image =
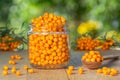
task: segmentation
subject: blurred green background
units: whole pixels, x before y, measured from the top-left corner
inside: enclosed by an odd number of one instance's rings
[[[22,32],[24,34],[20,34],[26,38],[27,38],[27,33],[29,30],[29,24],[32,18],[35,18],[41,15],[46,12],[49,12],[54,13],[58,15],[63,16],[66,18],[67,18],[67,23],[69,27],[68,26],[70,33],[70,37],[71,41],[75,41],[74,40],[78,35],[77,30],[77,26],[78,28],[79,24],[85,21],[92,20],[99,22],[102,28],[101,30],[102,32],[112,30],[120,31],[120,0],[1,0],[0,3],[0,27],[5,27],[5,26],[13,28],[15,28],[14,32],[17,34],[21,33]]]

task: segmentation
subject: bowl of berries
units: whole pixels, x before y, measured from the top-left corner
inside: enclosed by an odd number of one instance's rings
[[[86,53],[82,56],[82,64],[88,68],[91,69],[95,69],[99,68],[99,67],[101,64],[103,60],[103,56],[101,56],[99,51],[90,51]]]

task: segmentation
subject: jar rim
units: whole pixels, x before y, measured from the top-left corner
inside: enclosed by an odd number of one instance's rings
[[[65,24],[63,28],[65,30],[61,31],[54,31],[56,32],[52,31],[48,31],[47,29],[48,28],[43,26],[41,27],[39,28],[43,30],[39,32],[44,33],[42,32],[49,33],[62,33],[69,32],[68,27],[67,29],[67,24]],[[35,33],[40,31],[34,31],[33,31],[34,25],[33,27],[32,23],[29,24],[30,28],[30,31],[29,32],[35,32]],[[57,29],[60,28],[59,26]]]
[[[29,31],[28,34],[69,34],[69,32],[68,31],[64,32],[35,32]]]

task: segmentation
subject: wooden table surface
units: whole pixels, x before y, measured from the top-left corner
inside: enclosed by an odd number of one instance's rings
[[[61,69],[47,70],[39,69],[35,69],[35,73],[31,74],[27,73],[28,72],[23,69],[24,64],[25,65],[29,65],[30,67],[28,59],[28,55],[27,51],[10,51],[4,52],[6,51],[0,51],[0,80],[120,80],[120,59],[116,60],[108,60],[103,62],[101,66],[101,67],[105,66],[109,67],[113,67],[117,69],[118,69],[119,72],[118,75],[114,76],[109,76],[111,75],[104,76],[106,75],[96,73],[96,70],[90,70],[86,68],[86,67],[82,65],[81,60],[82,55],[87,51],[71,51],[71,59],[69,65],[71,65],[75,66],[75,70],[74,70],[72,75],[67,75],[66,70],[68,69]],[[18,60],[16,61],[17,63],[15,66],[22,72],[22,76],[16,76],[16,75],[11,73],[9,69],[9,74],[7,76],[3,76],[2,73],[3,70],[2,69],[4,65],[8,65],[9,67],[10,69],[13,65],[8,64],[8,60],[10,60],[10,56],[13,55],[17,55],[15,54],[20,55],[21,55],[23,59],[22,60]],[[103,54],[102,55],[106,56],[113,55],[119,55],[120,57],[120,50],[110,50],[108,51],[99,51]],[[81,75],[77,73],[77,69],[80,67],[83,67],[85,71],[84,74]]]

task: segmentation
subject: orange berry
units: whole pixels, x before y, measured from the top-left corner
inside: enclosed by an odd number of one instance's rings
[[[8,71],[4,70],[2,73],[3,77],[4,76],[8,75]]]
[[[82,60],[86,60],[86,56],[82,56]]]
[[[81,70],[78,71],[79,74],[83,74],[83,71]]]
[[[28,65],[24,65],[24,70],[28,70],[29,66],[28,68]]]
[[[116,73],[112,72],[110,72],[110,75],[113,76],[118,75]]]
[[[14,58],[15,60],[15,56],[14,56],[9,57],[13,60]]]
[[[11,64],[12,64],[12,60],[9,60],[8,63]]]
[[[79,75],[80,74],[83,74],[84,71],[83,68],[80,67],[78,70]]]
[[[96,61],[94,57],[93,59],[92,57],[91,62],[95,62]]]
[[[19,56],[18,55],[17,60],[21,60],[22,58],[23,57]]]
[[[96,58],[97,63],[98,62],[101,62],[101,59],[100,58]]]
[[[22,75],[20,71],[18,70],[17,69],[16,74],[17,76],[21,76]]]
[[[12,63],[13,65],[17,63],[15,62],[14,60]]]
[[[91,60],[87,58],[86,61],[88,62],[92,61]]]
[[[97,55],[93,55],[93,58],[97,58]]]
[[[89,54],[91,55],[95,55],[95,52],[94,51],[90,51]]]
[[[8,63],[11,64],[15,64],[17,63],[13,60],[9,60]]]
[[[104,76],[105,75],[106,75],[110,74],[106,71],[103,71]]]
[[[28,71],[30,74],[34,73],[34,69],[28,69]]]
[[[3,70],[8,70],[9,68],[9,67],[5,65],[4,67],[3,65]]]
[[[108,67],[103,67],[102,70],[106,70],[107,68]]]
[[[96,55],[99,55],[101,53],[98,51],[94,51]]]
[[[116,74],[118,73],[117,69],[113,68],[109,69],[112,70],[110,71]]]
[[[78,70],[80,71],[83,71],[83,68],[81,67],[80,66]]]
[[[13,64],[13,65],[17,63],[13,60],[9,60],[8,62],[9,64]]]
[[[12,69],[16,70],[17,69],[16,66],[13,66]]]
[[[86,56],[87,56],[90,54],[88,53],[83,54]]]
[[[98,73],[102,73],[102,69],[98,69],[97,72]]]
[[[17,55],[15,55],[15,59],[17,60],[21,60],[23,58],[21,56]]]
[[[12,73],[16,73],[16,69],[12,69],[11,72]]]
[[[74,72],[71,70],[67,70],[67,74],[70,75]]]
[[[68,66],[68,70],[74,70],[74,66]]]

